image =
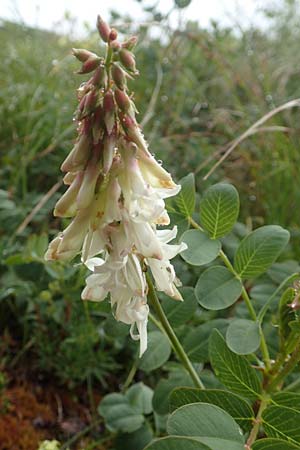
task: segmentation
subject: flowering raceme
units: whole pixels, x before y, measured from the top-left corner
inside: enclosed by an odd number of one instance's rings
[[[83,300],[102,301],[110,294],[110,301],[116,319],[130,325],[131,338],[140,340],[140,357],[147,348],[147,324],[149,309],[147,302],[148,289],[145,273],[150,268],[157,290],[164,292],[175,300],[183,300],[176,286],[180,284],[170,260],[187,247],[184,243],[177,245],[168,244],[176,237],[177,229],[156,229],[161,225],[168,225],[170,221],[165,206],[164,199],[177,194],[180,189],[173,181],[171,176],[156,160],[150,152],[135,118],[136,109],[132,99],[127,92],[127,79],[137,74],[132,50],[137,40],[134,36],[122,44],[117,41],[117,32],[98,17],[97,26],[101,37],[107,44],[106,59],[101,58],[85,49],[73,49],[73,55],[83,63],[79,73],[92,73],[91,78],[78,89],[79,104],[76,114],[78,125],[78,137],[74,147],[61,166],[62,171],[66,172],[64,183],[69,186],[67,190],[57,203],[54,212],[55,217],[72,217],[70,225],[51,242],[45,256],[47,260],[69,260],[80,254],[83,262],[92,273],[87,279],[82,295]]]

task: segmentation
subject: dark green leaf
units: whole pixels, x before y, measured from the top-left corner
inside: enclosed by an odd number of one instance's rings
[[[193,215],[195,207],[195,184],[194,175],[195,174],[191,173],[186,176],[180,180],[181,189],[175,198],[171,200],[168,209],[171,212],[180,213],[183,217],[187,218]]]
[[[229,322],[225,319],[217,319],[207,322],[191,330],[183,341],[183,345],[190,358],[193,362],[209,362],[209,357],[208,344],[210,335],[213,329],[216,328],[225,334]]]
[[[221,249],[221,245],[220,241],[211,239],[203,232],[199,230],[187,230],[181,237],[181,242],[185,242],[187,244],[188,248],[181,253],[182,258],[187,262],[192,265],[201,266],[209,263],[216,259]]]
[[[299,393],[289,392],[280,392],[275,394],[274,394],[272,398],[272,401],[278,405],[287,407],[291,408],[300,412],[300,395]]]
[[[171,353],[171,349],[170,344],[168,338],[164,334],[159,331],[153,331],[148,334],[148,346],[147,350],[142,357],[139,362],[139,366],[143,371],[149,372],[158,368],[164,364],[168,360]]]
[[[163,296],[162,306],[167,316],[170,323],[173,327],[177,327],[187,322],[193,315],[197,308],[197,301],[192,287],[184,287],[179,289],[182,296],[184,300],[183,302],[179,301],[175,301],[167,296]]]
[[[189,374],[182,370],[177,370],[171,373],[167,379],[161,379],[158,383],[154,391],[153,402],[153,409],[159,414],[167,414],[169,411],[169,396],[173,389],[179,386],[192,386],[194,385]]]
[[[234,392],[243,396],[253,399],[257,398],[260,394],[261,390],[261,385],[256,372],[250,365],[245,357],[235,354],[228,348],[224,339],[220,333],[216,330],[211,333],[209,348],[211,363],[216,375],[223,384]]]
[[[288,407],[281,406],[275,406],[271,405],[264,411],[262,416],[264,429],[268,437],[279,438],[285,440],[289,440],[296,444],[300,442],[300,412],[292,409]]]
[[[130,405],[129,401],[124,395],[116,393],[112,393],[105,396],[100,403],[98,410],[100,414],[104,417],[107,428],[111,431],[114,432],[118,431],[131,433],[139,429],[142,425],[144,421],[144,416],[136,412],[134,408]]]
[[[126,433],[118,434],[114,442],[116,450],[143,450],[146,445],[151,441],[153,437],[153,433],[149,426],[145,424],[139,429],[132,433]]]
[[[241,319],[234,319],[230,324],[227,330],[226,335],[226,342],[230,350],[237,354],[246,355],[255,352],[259,348],[260,342],[260,328],[258,323],[251,320]]]
[[[220,183],[210,187],[206,192],[200,204],[201,220],[202,225],[210,234],[211,238],[215,239],[223,236],[230,232],[234,225],[238,217],[239,211],[239,196],[237,191],[234,186],[229,184]]]
[[[232,305],[240,296],[242,289],[242,283],[226,268],[222,266],[214,266],[205,270],[201,275],[195,287],[195,293],[200,305],[209,310],[217,310],[224,309]]]
[[[144,450],[212,450],[212,448],[200,442],[197,438],[178,436],[169,436],[157,440],[149,444]]]
[[[126,395],[127,399],[128,399],[130,404],[134,409],[137,413],[146,414],[150,414],[152,411],[152,404],[153,390],[144,384],[145,383],[140,382],[133,385],[127,390]]]
[[[255,442],[252,447],[253,450],[295,450],[300,449],[300,447],[294,444],[285,441],[280,439],[276,439],[269,438],[265,439],[262,439]]]
[[[169,398],[170,409],[174,410],[186,404],[200,402],[210,403],[220,407],[224,410],[246,431],[252,430],[252,421],[254,418],[254,414],[252,409],[248,403],[242,398],[231,392],[217,389],[207,390],[201,390],[196,388],[180,387],[173,390]]]
[[[244,279],[256,277],[264,272],[272,265],[289,241],[289,232],[281,227],[276,225],[269,225],[257,229],[243,239],[236,252],[234,260],[234,267],[240,277],[244,278]]]
[[[243,444],[244,440],[242,433],[238,425],[229,414],[220,408],[214,405],[205,403],[194,403],[182,406],[173,412],[170,416],[167,423],[167,430],[169,434],[183,436],[181,435],[208,438],[214,438],[221,439],[226,441],[235,442]],[[211,446],[208,441],[206,443]],[[240,449],[244,449],[242,445]]]

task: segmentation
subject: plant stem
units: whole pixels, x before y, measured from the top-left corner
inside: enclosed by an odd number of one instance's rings
[[[127,378],[124,383],[122,388],[122,392],[125,392],[128,388],[133,380],[137,370],[138,366],[136,361],[135,360],[128,374]]]
[[[152,280],[148,272],[146,275],[149,290],[148,295],[154,309],[158,318],[168,337],[174,350],[178,357],[181,361],[183,365],[189,373],[196,387],[203,389],[205,388],[197,373],[173,330],[165,314],[158,298],[156,294]]]
[[[300,337],[295,348],[288,361],[281,371],[274,376],[274,377],[270,379],[270,383],[267,386],[267,390],[270,392],[274,391],[276,388],[286,377],[295,367],[299,362],[300,358]]]
[[[261,424],[261,420],[262,414],[266,407],[268,403],[269,399],[267,397],[262,399],[257,415],[254,422],[254,425],[251,431],[246,444],[245,447],[246,450],[251,450],[252,445],[255,441]]]
[[[260,334],[261,342],[260,347],[266,369],[269,370],[271,369],[271,364],[270,357],[268,349],[264,335],[260,326]],[[254,308],[247,292],[243,284],[242,285],[242,296],[245,303],[249,312],[249,314],[252,320],[257,321],[257,316]],[[225,265],[236,278],[242,282],[242,281],[238,274],[235,270],[229,259],[225,253],[220,249],[219,257],[221,258]],[[191,217],[189,217],[189,221],[192,226],[196,229],[203,231],[200,225]]]

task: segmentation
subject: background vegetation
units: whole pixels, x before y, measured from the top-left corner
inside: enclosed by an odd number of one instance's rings
[[[154,375],[135,366],[136,346],[128,337],[127,327],[115,322],[105,305],[84,304],[79,299],[85,276],[85,268],[60,264],[46,264],[43,257],[48,241],[62,226],[52,215],[53,206],[62,188],[59,166],[70,149],[76,134],[71,118],[77,102],[74,90],[83,79],[72,74],[78,66],[70,55],[70,47],[86,47],[99,53],[99,37],[92,31],[80,42],[63,35],[39,30],[3,21],[0,26],[0,124],[0,269],[1,389],[0,441],[3,449],[36,449],[39,441],[45,437],[71,441],[73,436],[87,449],[100,448],[100,441],[107,438],[96,410],[99,400],[105,393],[122,388],[135,376],[136,381],[144,381],[153,388],[164,372],[171,369],[171,378],[178,376],[174,360]],[[290,259],[299,260],[300,223],[299,152],[299,107],[287,108],[261,125],[259,130],[241,142],[224,162],[206,181],[203,177],[234,141],[258,120],[272,110],[300,96],[298,45],[300,34],[299,24],[300,14],[298,1],[286,0],[273,10],[265,11],[268,25],[266,29],[242,29],[237,25],[224,29],[215,22],[209,30],[200,29],[197,23],[183,23],[176,29],[171,28],[167,17],[162,16],[153,8],[148,8],[149,25],[137,26],[130,17],[121,17],[114,12],[111,19],[126,34],[138,33],[137,61],[141,76],[134,83],[135,101],[140,110],[140,121],[153,152],[178,179],[190,172],[194,172],[198,192],[202,193],[213,182],[227,180],[236,186],[241,196],[241,221],[249,228],[272,223],[280,225],[290,230],[292,238],[288,253]],[[191,286],[195,284],[195,273],[178,258],[176,267],[183,282]],[[189,320],[195,325],[205,323],[208,313],[198,309]],[[155,416],[155,429],[163,429],[163,410]],[[83,431],[90,437],[85,441],[76,434]],[[10,423],[11,436],[7,430],[7,419]],[[244,234],[241,224],[236,233]]]

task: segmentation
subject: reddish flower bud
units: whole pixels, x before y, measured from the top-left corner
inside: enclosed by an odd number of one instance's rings
[[[115,89],[115,98],[118,106],[121,110],[125,112],[129,111],[130,107],[131,107],[131,103],[130,99],[127,94],[123,91],[119,89]]]
[[[138,39],[137,36],[133,36],[131,37],[122,43],[122,47],[128,49],[128,50],[132,50],[135,46],[137,42]]]
[[[100,15],[98,15],[97,20],[97,28],[100,35],[100,36],[104,42],[108,42],[111,30],[109,26],[106,22],[104,22]]]
[[[96,69],[98,66],[101,60],[101,58],[95,55],[86,60],[83,64],[80,71],[77,72],[77,74],[84,74],[89,73]]]
[[[104,97],[103,102],[104,120],[106,127],[108,135],[110,135],[113,129],[115,122],[115,113],[114,115],[115,107],[113,94],[111,90],[110,90],[108,91],[107,91]]]
[[[93,138],[93,143],[95,144],[99,143],[99,142],[103,135],[103,130],[105,126],[104,121],[104,115],[102,105],[98,106],[94,113],[93,118],[92,132]]]
[[[115,41],[117,38],[118,34],[116,30],[115,29],[111,29],[109,36],[109,40],[111,41]]]
[[[135,59],[133,53],[126,49],[127,48],[122,48],[119,53],[120,60],[123,66],[128,70],[134,73],[138,72],[136,70]]]
[[[97,58],[97,55],[85,49],[77,49],[73,48],[72,51],[73,54],[79,61],[84,62],[88,60],[90,58]]]
[[[124,90],[126,87],[126,74],[122,68],[117,64],[114,63],[112,66],[111,73],[112,73],[112,77],[116,85],[119,89]]]
[[[113,41],[112,41],[110,45],[111,49],[115,52],[118,52],[121,48],[121,43],[119,41],[115,40]]]

